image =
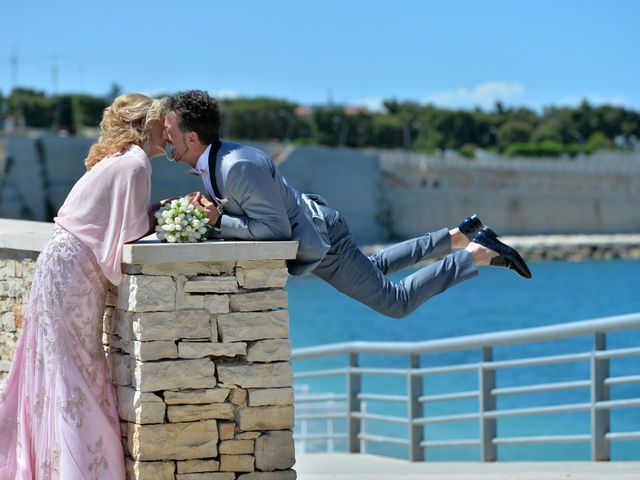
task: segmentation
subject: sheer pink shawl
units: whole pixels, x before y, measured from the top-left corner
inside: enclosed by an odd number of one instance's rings
[[[82,176],[72,189],[53,221],[75,236],[92,250],[106,278],[117,286],[122,278],[121,266],[123,245],[144,235],[149,229],[148,207],[149,209],[151,165],[148,157],[140,147],[133,146],[124,153],[107,157]]]

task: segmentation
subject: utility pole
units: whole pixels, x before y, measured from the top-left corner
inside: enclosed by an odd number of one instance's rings
[[[54,54],[54,55],[51,56],[51,65],[52,87],[52,93],[53,95],[57,94],[58,90],[58,56]]]
[[[11,76],[10,93],[15,87],[17,83],[17,78],[19,58],[15,50],[10,57],[9,61],[11,69]]]

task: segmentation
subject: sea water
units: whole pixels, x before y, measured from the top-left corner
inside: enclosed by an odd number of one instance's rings
[[[524,280],[506,269],[481,267],[479,275],[431,299],[408,317],[401,320],[390,319],[345,296],[315,276],[291,277],[287,285],[291,321],[290,332],[293,348],[358,340],[371,341],[421,341],[556,324],[640,312],[640,261],[613,260],[603,261],[532,263],[533,280]],[[498,422],[499,436],[569,434],[589,434],[588,411],[550,416],[506,419]],[[499,449],[499,459],[589,460],[589,443],[525,446],[504,446]],[[585,402],[584,390],[538,394],[524,398],[513,396],[498,399],[500,409],[553,403],[553,396],[562,395],[562,402]],[[428,439],[463,438],[478,437],[478,424],[474,421],[431,426],[427,430]],[[640,407],[613,410],[611,416],[612,430],[640,430]],[[590,338],[571,345],[555,342],[526,345],[516,347],[537,349],[534,355],[566,353],[572,348],[578,351],[590,350],[592,342]],[[406,393],[404,379],[390,378],[379,380],[365,378],[364,390],[401,395]],[[458,375],[439,376],[428,385],[431,392],[444,392],[468,383],[471,390],[476,379]],[[535,367],[526,372],[532,383],[588,378],[588,373],[564,368],[551,373],[558,376],[550,380],[548,372],[541,372],[537,380]],[[478,448],[429,449],[426,456],[431,459],[478,459]],[[640,441],[625,441],[612,444],[612,459],[640,459]],[[477,409],[477,399],[430,406],[430,414],[454,414]],[[608,345],[615,347],[640,347],[640,330],[608,335]],[[632,357],[612,365],[611,375],[640,375],[640,358]],[[406,426],[398,425],[369,425],[370,432],[406,438]],[[386,415],[406,416],[406,405],[369,403],[372,410]],[[406,457],[406,447],[384,444],[372,444],[368,451]],[[369,365],[406,368],[406,359],[386,357],[369,359]],[[341,389],[335,380],[310,381],[311,394]],[[345,357],[314,360],[313,368],[338,368],[346,366]],[[624,386],[620,398],[640,396],[640,384]],[[294,363],[294,370],[301,371],[308,368],[304,361]],[[397,280],[412,272],[408,270],[392,276]],[[365,385],[377,381],[384,385]]]

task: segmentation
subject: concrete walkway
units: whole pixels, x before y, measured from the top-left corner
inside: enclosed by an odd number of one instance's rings
[[[372,455],[326,454],[297,454],[297,461],[294,467],[298,475],[298,480],[474,480],[640,480],[640,462],[500,462],[490,463],[468,462],[422,462],[416,463]]]

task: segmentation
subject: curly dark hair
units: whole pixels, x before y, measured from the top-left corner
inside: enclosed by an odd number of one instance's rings
[[[194,131],[198,136],[200,142],[206,145],[215,143],[219,140],[220,120],[220,114],[217,101],[206,92],[199,90],[191,90],[177,93],[168,97],[166,101],[166,111],[173,111],[177,114],[179,121],[179,127],[182,132]]]

